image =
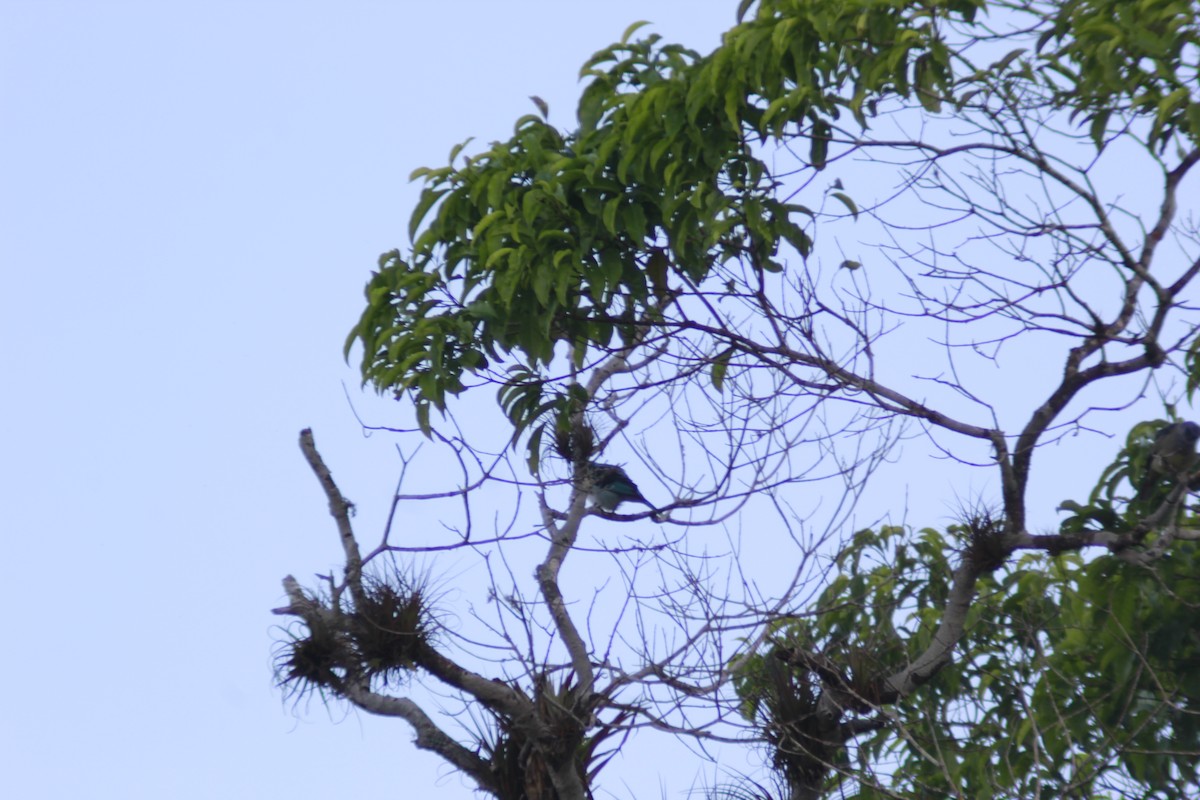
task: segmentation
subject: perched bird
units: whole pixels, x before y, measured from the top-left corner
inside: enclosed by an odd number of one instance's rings
[[[1142,496],[1157,482],[1166,477],[1176,481],[1188,481],[1191,471],[1195,468],[1198,458],[1196,448],[1200,435],[1200,424],[1191,421],[1171,423],[1158,431],[1151,447],[1146,473],[1138,487],[1138,497]]]
[[[648,506],[657,518],[658,510],[641,493],[637,486],[621,466],[588,462],[586,467],[585,476],[587,490],[597,506],[606,511],[613,511],[623,502],[637,502]]]

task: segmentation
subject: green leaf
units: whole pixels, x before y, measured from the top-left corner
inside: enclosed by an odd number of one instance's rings
[[[641,21],[637,21],[628,26],[623,33],[620,40],[621,45],[628,44],[633,34],[643,27],[650,24],[648,21],[643,20]]]
[[[997,74],[1003,72],[1011,63],[1014,60],[1026,52],[1027,48],[1017,48],[1008,53],[989,67],[989,71]]]
[[[472,229],[471,234],[472,238],[477,240],[488,227],[497,220],[506,216],[506,212],[502,209],[497,209],[487,214],[481,219],[476,224]]]
[[[622,201],[622,197],[616,197],[606,202],[602,217],[603,224],[610,234],[616,234],[616,217]]]
[[[812,248],[812,239],[802,228],[788,220],[784,220],[780,226],[781,232],[785,239],[806,259],[810,253]]]
[[[473,141],[473,137],[470,137],[461,143],[454,146],[449,153],[448,162],[451,166],[462,150]]]
[[[430,405],[428,401],[424,401],[418,400],[415,405],[417,424],[420,431],[427,437],[432,437],[432,430],[429,417],[430,409]]]
[[[501,247],[491,252],[486,261],[484,266],[488,269],[493,269],[499,263],[516,250],[512,247]]]
[[[1098,150],[1103,147],[1107,133],[1107,127],[1111,113],[1111,109],[1104,109],[1092,114],[1090,129],[1090,136]]]
[[[537,475],[539,472],[541,457],[541,443],[546,425],[543,423],[534,428],[529,438],[527,445],[527,465],[531,474]]]
[[[449,191],[448,189],[441,189],[427,188],[422,190],[409,222],[408,233],[410,241],[415,241],[417,232],[425,216],[435,203]]]
[[[725,378],[731,358],[734,352],[734,348],[730,347],[725,350],[713,359],[711,369],[711,378],[713,386],[718,392],[722,392]]]
[[[810,162],[815,169],[822,170],[826,167],[829,145],[829,138],[831,134],[831,127],[828,122],[823,119],[819,119],[813,123],[811,137]]]
[[[855,219],[858,217],[859,211],[854,201],[846,194],[842,192],[830,192],[831,196],[839,200],[848,210]]]
[[[941,109],[941,101],[936,88],[936,79],[932,67],[932,56],[927,53],[917,57],[914,66],[914,78],[913,82],[919,102],[925,110],[931,113],[938,113]]]

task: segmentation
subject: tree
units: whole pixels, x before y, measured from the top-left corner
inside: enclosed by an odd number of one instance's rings
[[[713,792],[745,797],[1194,797],[1200,790],[1200,642],[1193,462],[1179,475],[1152,468],[1156,420],[1200,384],[1200,313],[1194,298],[1200,251],[1194,168],[1200,157],[1200,11],[1187,0],[1072,0],[1056,3],[967,0],[746,0],[721,46],[708,56],[630,30],[588,62],[574,130],[551,126],[546,105],[517,121],[512,138],[415,174],[426,184],[410,225],[411,249],[383,254],[346,352],[361,348],[363,381],[412,408],[412,424],[394,427],[405,462],[386,530],[364,556],[344,497],[305,431],[300,444],[327,494],[345,552],[345,571],[315,590],[285,578],[292,626],[276,654],[281,685],[408,721],[425,747],[495,798],[586,798],[598,784],[597,773],[631,733],[680,737],[696,746],[767,746],[773,771]],[[960,521],[942,530],[887,521],[855,530],[853,513],[893,462],[919,477],[930,452],[992,478],[997,500],[965,502]],[[1056,530],[1035,529],[1055,477],[1034,468],[1103,434],[1125,438],[1111,465],[1074,463],[1097,478],[1090,497],[1064,501]],[[489,578],[487,605],[445,607],[438,579],[414,567],[415,554],[449,550],[477,557]],[[605,510],[588,502],[597,460],[621,464],[657,509]],[[451,694],[470,717],[433,717],[408,690],[414,680]],[[442,531],[395,531],[416,502],[448,503]],[[477,630],[460,637],[445,615],[471,616]]]

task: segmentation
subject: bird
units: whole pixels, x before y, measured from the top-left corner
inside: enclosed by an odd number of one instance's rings
[[[1142,496],[1158,481],[1165,477],[1175,480],[1187,482],[1198,458],[1196,448],[1200,435],[1200,424],[1191,421],[1171,423],[1158,430],[1150,449],[1146,472],[1138,488],[1138,497]]]
[[[605,511],[615,511],[622,502],[637,502],[648,506],[656,519],[659,513],[658,509],[644,497],[637,486],[621,466],[587,461],[585,472],[586,489],[598,507]]]

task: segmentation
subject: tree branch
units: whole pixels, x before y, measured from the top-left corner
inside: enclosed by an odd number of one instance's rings
[[[328,499],[330,512],[336,522],[345,557],[345,585],[349,587],[356,604],[361,604],[363,600],[361,579],[362,573],[362,559],[349,517],[353,505],[342,495],[335,482],[330,471],[317,451],[311,429],[301,430],[299,442],[302,452],[321,485]]]
[[[417,704],[408,698],[384,696],[370,691],[364,686],[348,681],[341,688],[346,698],[356,706],[375,715],[401,718],[408,722],[416,732],[415,745],[419,748],[435,753],[473,780],[481,790],[496,794],[499,789],[489,762],[455,741],[439,728]]]

